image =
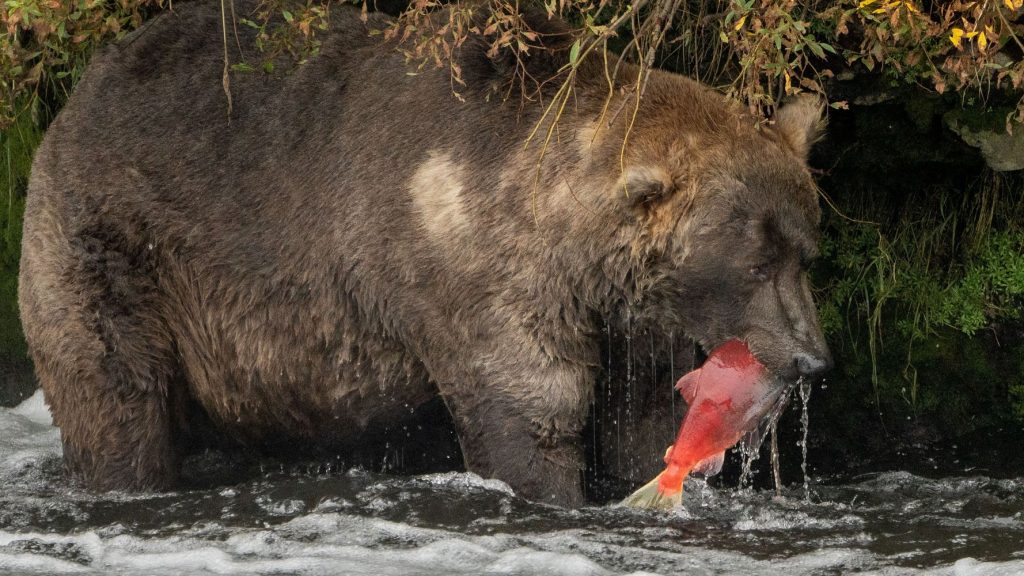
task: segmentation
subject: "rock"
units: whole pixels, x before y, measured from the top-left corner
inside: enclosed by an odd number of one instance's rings
[[[893,100],[897,96],[892,92],[883,90],[859,95],[853,99],[853,104],[860,106],[869,106]]]
[[[971,146],[979,149],[987,165],[994,170],[1002,172],[1024,169],[1024,127],[1014,122],[1012,134],[1006,131],[1005,118],[1003,114],[998,122],[993,121],[998,114],[992,112],[985,114],[983,118],[969,116],[965,111],[953,111],[944,116],[945,124],[966,143]]]

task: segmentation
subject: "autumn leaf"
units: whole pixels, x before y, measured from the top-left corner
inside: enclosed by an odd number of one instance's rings
[[[961,48],[962,37],[964,36],[964,30],[960,28],[953,28],[950,38],[951,43],[957,48]]]

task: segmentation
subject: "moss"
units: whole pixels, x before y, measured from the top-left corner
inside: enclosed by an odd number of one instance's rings
[[[1013,116],[1016,112],[1015,108],[1008,106],[966,106],[952,109],[944,113],[943,118],[947,124],[964,126],[973,132],[979,132],[988,131],[1000,133],[1005,132],[1008,118]]]

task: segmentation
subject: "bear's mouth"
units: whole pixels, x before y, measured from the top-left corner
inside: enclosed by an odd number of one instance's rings
[[[702,366],[708,359],[710,352],[725,342],[732,339],[740,340],[748,344],[755,359],[763,365],[773,377],[774,381],[773,387],[784,388],[788,395],[806,377],[801,375],[794,365],[777,366],[775,362],[761,356],[755,349],[756,345],[751,345],[747,338],[739,337],[727,337],[717,341],[711,341],[700,339],[694,339],[697,344],[694,348],[695,352],[694,357],[695,365]]]

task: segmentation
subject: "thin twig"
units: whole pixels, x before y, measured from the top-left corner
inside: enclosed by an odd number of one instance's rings
[[[225,0],[221,0],[220,4],[221,8],[222,40],[223,38],[223,64],[222,83],[227,101],[227,115],[229,122],[232,112],[232,97],[230,89],[230,62],[228,48],[227,23]]]
[[[239,33],[238,31],[234,0],[229,0],[229,4],[231,13],[231,17],[235,41],[239,54],[240,59],[244,61],[245,59],[244,53],[240,41]]]

